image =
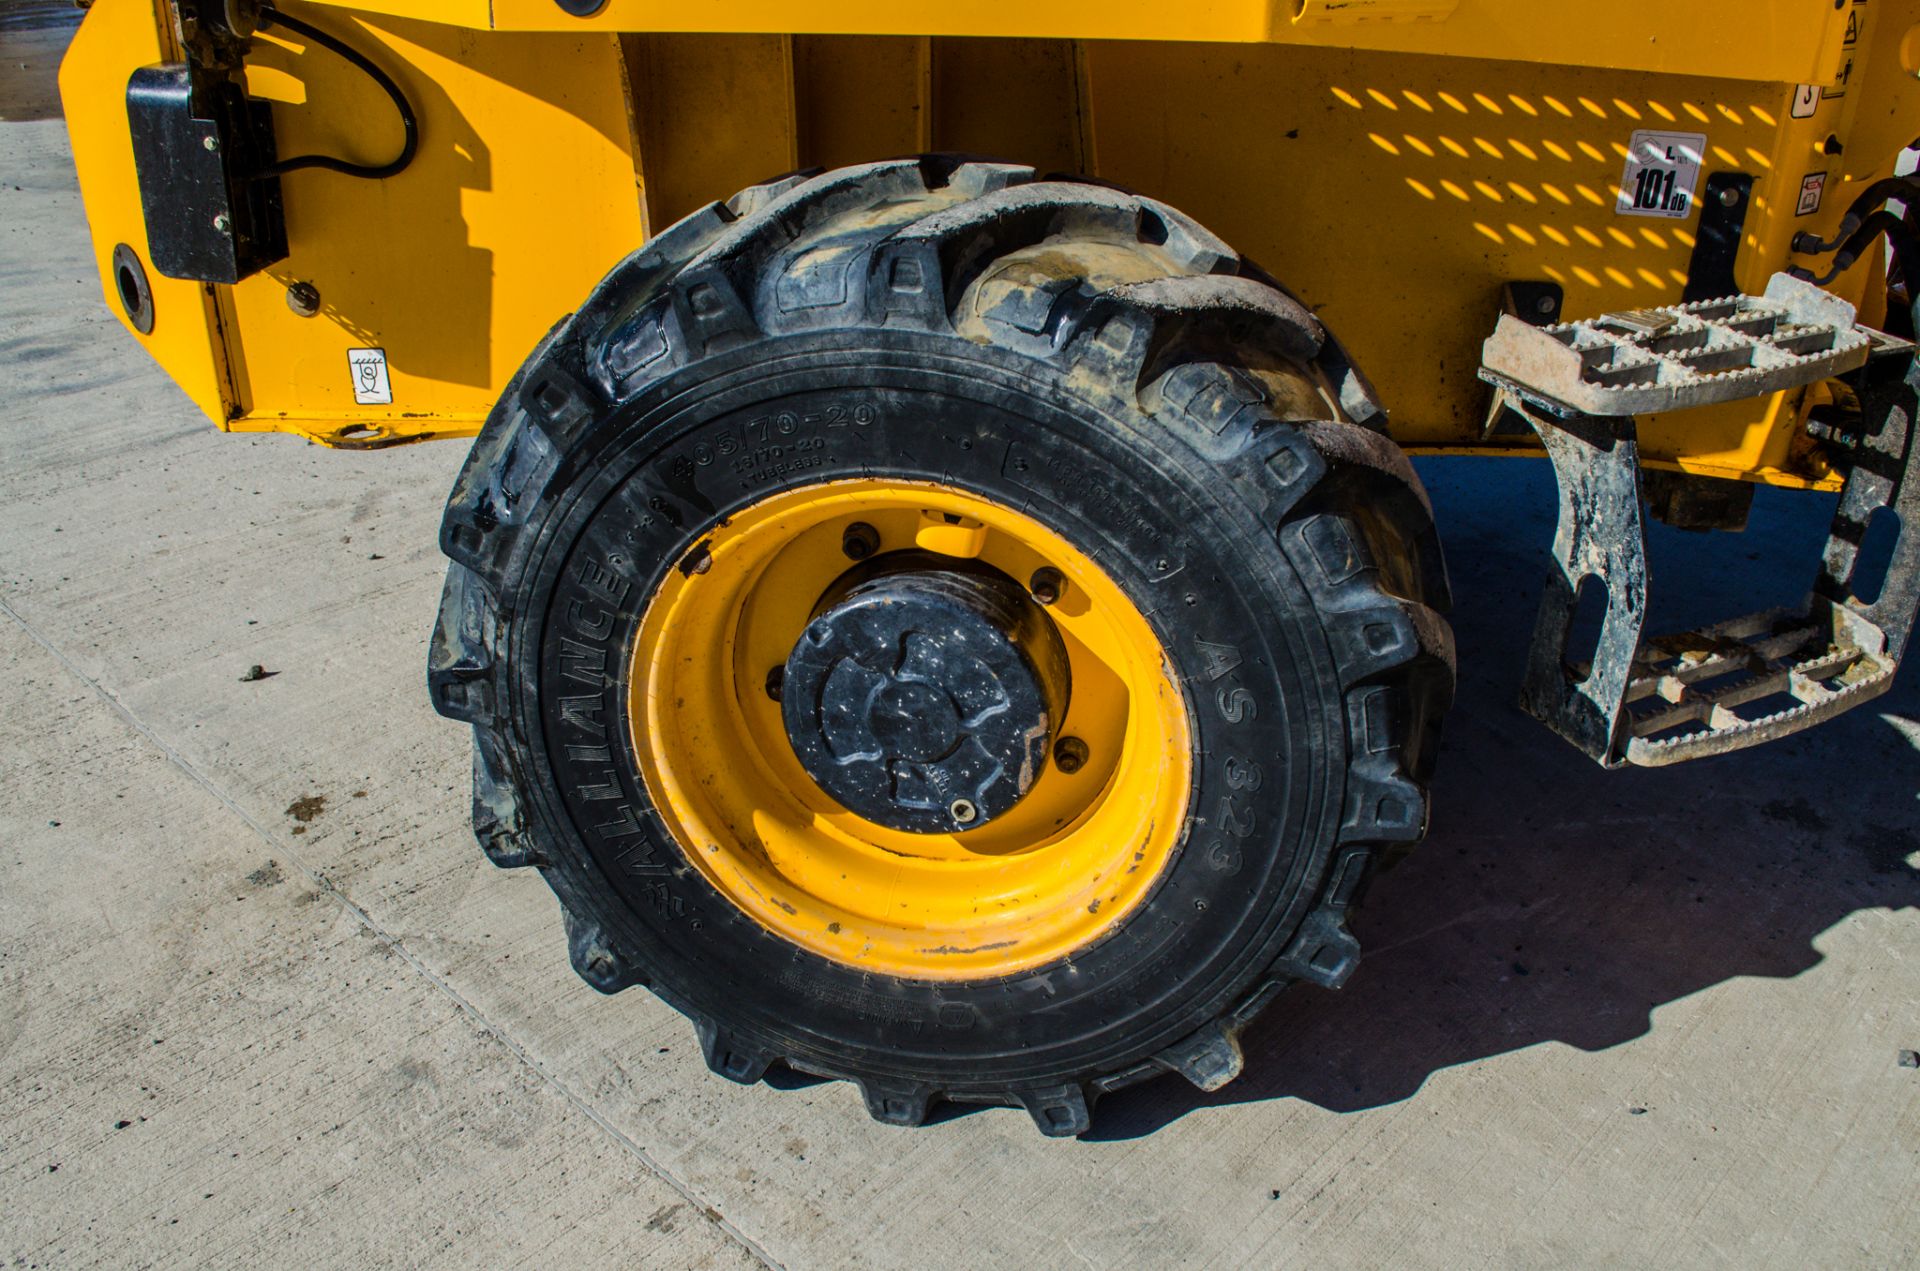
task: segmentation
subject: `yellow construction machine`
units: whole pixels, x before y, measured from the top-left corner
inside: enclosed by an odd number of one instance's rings
[[[1913,307],[1920,184],[1900,166],[1920,127],[1920,0],[1035,0],[1023,5],[917,0],[413,0],[93,0],[60,77],[107,304],[217,425],[360,449],[472,436],[441,531],[450,564],[428,675],[434,706],[473,728],[475,830],[496,865],[539,868],[560,899],[573,967],[604,993],[642,984],[691,1018],[714,1071],[750,1083],[776,1064],[857,1083],[876,1119],[917,1125],[939,1101],[1021,1105],[1050,1136],[1082,1132],[1098,1095],[1167,1072],[1213,1090],[1239,1073],[1238,1031],[1294,980],[1339,987],[1360,954],[1345,920],[1375,868],[1417,842],[1454,662],[1442,549],[1410,453],[1544,455],[1560,481],[1560,526],[1521,696],[1525,708],[1603,765],[1676,763],[1790,734],[1889,687],[1920,603]],[[1757,483],[1840,495],[1804,604],[1669,638],[1646,634],[1645,520],[1738,529]]]

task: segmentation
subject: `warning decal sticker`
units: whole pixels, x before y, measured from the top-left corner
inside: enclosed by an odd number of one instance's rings
[[[1806,175],[1803,180],[1796,208],[1796,216],[1804,217],[1817,213],[1821,207],[1828,173],[1823,172]]]
[[[393,402],[386,355],[383,348],[357,348],[347,350],[355,402],[362,405],[387,405]]]
[[[1641,130],[1632,133],[1616,214],[1684,219],[1692,213],[1707,140],[1703,134],[1665,132]]]

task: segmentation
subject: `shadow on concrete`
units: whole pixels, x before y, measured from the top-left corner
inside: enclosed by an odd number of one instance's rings
[[[1353,926],[1368,953],[1350,985],[1336,994],[1296,986],[1245,1034],[1246,1075],[1213,1096],[1171,1078],[1104,1099],[1089,1138],[1120,1139],[1150,1133],[1198,1108],[1292,1096],[1340,1112],[1410,1099],[1435,1072],[1548,1041],[1597,1052],[1648,1034],[1656,1008],[1736,977],[1790,978],[1821,963],[1820,934],[1858,910],[1920,906],[1920,679],[1910,665],[1891,695],[1823,728],[1758,750],[1661,771],[1603,772],[1512,706],[1551,529],[1552,485],[1547,465],[1513,460],[1451,459],[1424,463],[1456,584],[1462,685],[1439,768],[1433,836],[1401,867],[1378,880]],[[1654,625],[1668,631],[1796,599],[1810,577],[1833,499],[1763,491],[1746,535],[1692,536],[1654,527]]]

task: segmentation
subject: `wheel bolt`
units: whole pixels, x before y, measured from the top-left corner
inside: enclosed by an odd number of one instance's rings
[[[842,539],[842,550],[847,557],[856,561],[866,560],[878,550],[880,543],[879,532],[871,525],[864,522],[854,522],[845,528]]]
[[[955,799],[949,807],[950,816],[958,823],[963,825],[971,822],[976,819],[978,813],[974,804],[966,799]]]
[[[1043,567],[1034,573],[1030,581],[1030,592],[1035,600],[1042,605],[1053,605],[1065,594],[1066,580],[1060,572],[1050,567]]]
[[[1089,756],[1089,750],[1085,742],[1076,737],[1064,737],[1056,743],[1053,753],[1055,764],[1063,774],[1071,775],[1078,772],[1085,764]]]
[[[765,691],[768,697],[776,703],[782,701],[785,669],[784,665],[776,665],[767,672],[764,684]]]

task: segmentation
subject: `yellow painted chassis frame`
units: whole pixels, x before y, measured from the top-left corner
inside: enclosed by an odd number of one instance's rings
[[[773,174],[939,148],[987,154],[1112,179],[1182,207],[1285,280],[1336,329],[1381,389],[1397,440],[1414,450],[1534,449],[1526,439],[1483,440],[1485,394],[1473,375],[1505,281],[1545,278],[1565,286],[1567,317],[1678,300],[1698,223],[1616,214],[1630,135],[1643,129],[1705,134],[1708,170],[1741,170],[1757,180],[1736,277],[1751,292],[1789,262],[1796,231],[1830,232],[1862,183],[1884,176],[1920,126],[1920,0],[1562,0],[1032,0],[1022,5],[920,0],[733,1],[613,0],[584,20],[545,0],[288,0],[285,7],[344,36],[390,68],[418,107],[424,140],[415,166],[385,183],[308,170],[285,178],[290,257],[233,288],[151,277],[157,319],[143,344],[222,428],[290,431],[330,445],[369,446],[474,432],[522,357],[616,260],[681,214]],[[110,307],[121,312],[108,260],[119,242],[148,258],[124,106],[133,69],[175,56],[169,0],[95,0],[60,74],[83,194]],[[391,106],[363,77],[323,50],[264,35],[249,62],[249,90],[273,103],[281,153],[316,150],[380,160],[399,144]],[[1792,486],[1835,484],[1801,431],[1807,394],[1641,421],[1642,457],[1655,465]],[[391,370],[392,405],[355,404],[347,351],[383,348]],[[1884,307],[1884,279],[1870,258],[1834,287],[1875,323]],[[302,319],[284,301],[293,281],[318,287],[322,312]],[[1818,210],[1807,211],[1802,189],[1823,180]]]

